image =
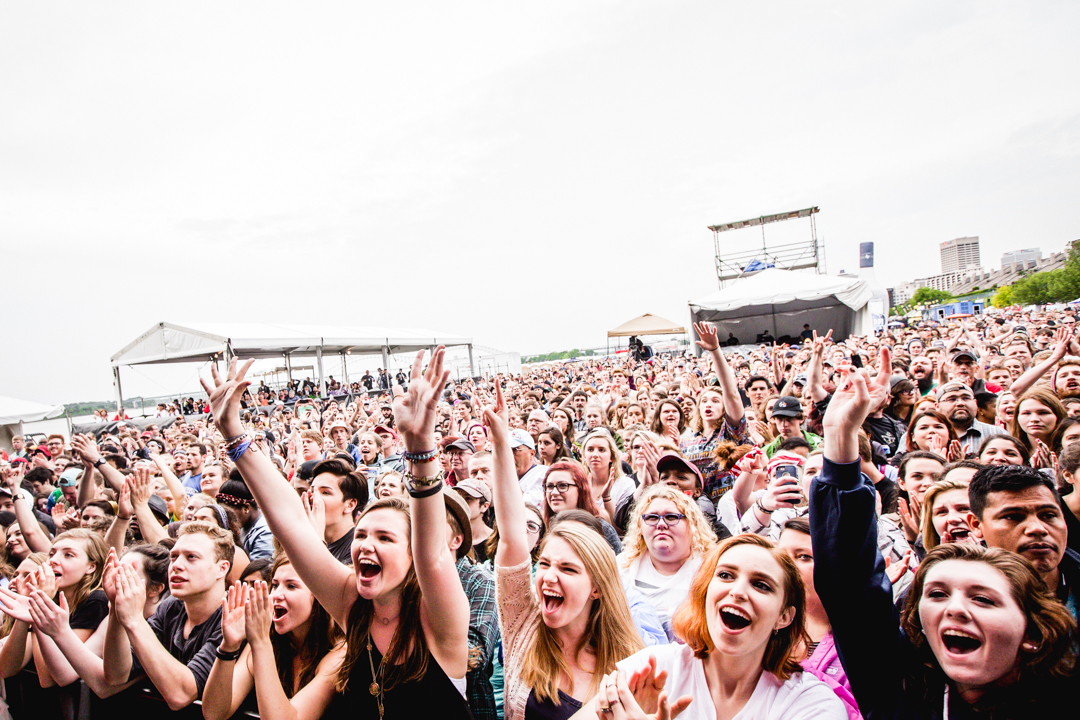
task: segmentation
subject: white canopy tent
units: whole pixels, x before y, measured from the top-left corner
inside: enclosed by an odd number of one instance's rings
[[[645,335],[668,334],[681,334],[686,332],[686,328],[662,317],[647,313],[623,324],[607,332],[607,337],[623,337]]]
[[[14,436],[23,434],[22,426],[23,422],[33,422],[58,417],[64,413],[64,405],[48,405],[4,396],[0,396],[0,443],[6,448],[11,448],[11,440]]]
[[[805,323],[822,334],[832,328],[834,340],[842,340],[851,335],[873,334],[872,317],[867,306],[872,296],[871,288],[865,280],[770,268],[748,277],[740,278],[723,290],[689,303],[692,322],[707,321],[716,325],[721,343],[732,333],[743,345],[752,342],[766,330],[779,341],[783,337],[798,338]]]
[[[320,389],[324,388],[323,356],[328,355],[381,354],[384,367],[388,367],[390,354],[431,349],[439,345],[468,347],[472,374],[476,372],[472,354],[472,339],[420,328],[412,329],[326,325],[299,325],[256,323],[192,323],[176,324],[161,321],[126,346],[111,358],[117,387],[118,403],[122,404],[119,367],[143,364],[202,362],[237,357],[263,359],[283,359],[291,380],[292,357],[316,357]]]

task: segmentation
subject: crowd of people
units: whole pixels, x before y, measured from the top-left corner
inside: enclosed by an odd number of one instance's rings
[[[151,693],[175,712],[194,706],[209,720],[250,712],[271,720],[443,717],[512,720],[718,718],[1004,718],[1073,716],[1080,594],[1080,346],[1074,336],[1076,312],[1067,308],[1004,311],[946,323],[925,322],[841,341],[807,327],[790,345],[734,346],[707,324],[695,326],[696,352],[655,355],[643,352],[534,366],[518,374],[450,381],[442,348],[417,356],[410,373],[274,389],[249,381],[250,360],[212,371],[202,399],[191,398],[139,428],[118,417],[89,433],[14,440],[1,465],[0,670],[11,717],[77,718],[128,710]]]

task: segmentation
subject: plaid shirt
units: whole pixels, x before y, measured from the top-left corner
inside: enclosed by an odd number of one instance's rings
[[[494,654],[501,641],[496,602],[494,576],[485,566],[474,564],[467,556],[457,560],[457,570],[470,604],[469,649],[469,666],[466,695],[469,707],[476,720],[496,720],[498,716],[491,680]]]

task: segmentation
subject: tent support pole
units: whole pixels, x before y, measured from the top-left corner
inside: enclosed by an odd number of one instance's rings
[[[283,355],[285,356],[286,372],[289,386],[291,385],[293,380],[292,374],[291,357],[290,353],[287,352]]]
[[[382,348],[382,365],[383,369],[389,373],[389,346],[385,344]]]
[[[118,415],[121,413],[123,405],[123,400],[119,364],[113,368],[114,374],[114,378],[116,389],[117,408],[116,411]]]
[[[474,378],[477,376],[476,365],[475,366],[473,347],[472,343],[469,343],[468,346],[469,363],[470,371],[470,377]]]
[[[342,369],[342,373],[344,377],[344,381],[345,389],[348,390],[349,382],[346,359],[346,353],[342,350],[341,357]]]
[[[324,383],[324,377],[323,364],[322,349],[321,345],[316,348],[317,366],[319,383],[317,393],[319,397],[323,397]]]

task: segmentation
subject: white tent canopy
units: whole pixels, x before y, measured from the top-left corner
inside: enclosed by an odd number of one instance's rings
[[[623,324],[607,332],[607,337],[622,337],[644,335],[669,334],[676,334],[685,333],[686,329],[667,319],[647,313]]]
[[[323,385],[322,356],[327,355],[381,354],[387,367],[390,354],[402,352],[414,352],[439,346],[468,346],[472,368],[472,339],[426,329],[408,329],[377,327],[353,327],[333,325],[301,325],[254,323],[191,323],[177,324],[162,322],[155,325],[111,357],[119,393],[119,367],[132,365],[186,362],[202,362],[235,356],[260,359],[283,359],[291,371],[291,357],[296,356],[317,358],[320,389]]]
[[[766,330],[779,341],[783,337],[798,338],[805,323],[822,334],[832,328],[834,339],[841,340],[851,335],[873,333],[872,320],[867,304],[873,295],[868,283],[857,278],[847,278],[770,268],[754,275],[737,280],[728,287],[718,292],[689,303],[692,322],[707,321],[716,325],[722,343],[731,332],[741,343],[751,343]]]
[[[64,405],[48,405],[4,396],[0,396],[0,446],[11,450],[11,441],[14,436],[23,434],[22,424],[58,417],[64,412]]]
[[[56,417],[62,414],[64,410],[64,405],[47,405],[4,396],[0,396],[0,425],[6,425],[37,421]]]

